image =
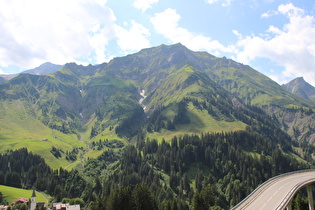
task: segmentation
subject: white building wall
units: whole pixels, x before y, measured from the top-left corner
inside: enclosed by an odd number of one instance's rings
[[[66,205],[66,210],[80,210],[80,205]]]

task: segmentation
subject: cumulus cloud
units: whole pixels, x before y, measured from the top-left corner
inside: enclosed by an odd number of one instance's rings
[[[142,10],[143,12],[148,9],[152,7],[152,4],[156,3],[160,0],[135,0],[134,5],[133,3],[134,7],[136,7],[138,9]]]
[[[5,0],[0,2],[0,28],[1,32],[0,47],[0,66],[5,67],[13,64],[25,68],[32,67],[46,61],[63,64],[70,61],[75,61],[79,58],[86,57],[94,53],[96,62],[104,62],[105,57],[105,47],[109,40],[115,37],[115,17],[112,11],[105,5],[107,0],[66,0],[68,1],[58,0],[53,1],[45,0],[34,0],[30,1],[24,0]]]
[[[305,15],[303,10],[294,6],[292,3],[280,5],[278,8],[278,13],[284,15],[288,18],[289,22],[281,28],[278,28],[272,25],[266,30],[267,36],[259,36],[253,35],[240,38],[237,44],[239,51],[236,59],[241,62],[248,63],[258,57],[262,57],[267,58],[275,62],[279,65],[284,67],[285,71],[281,72],[283,77],[295,77],[304,75],[307,81],[315,85],[315,17],[307,15]]]
[[[118,44],[122,50],[129,51],[142,50],[140,49],[146,48],[150,46],[150,43],[148,39],[150,35],[150,34],[149,30],[142,25],[133,20],[131,22],[131,26],[130,30],[128,30],[120,26],[116,26],[116,31],[118,40]]]
[[[219,41],[215,40],[211,40],[211,38],[200,34],[196,34],[191,32],[185,28],[179,26],[178,23],[181,17],[174,9],[169,8],[164,11],[160,13],[155,14],[150,20],[154,27],[157,33],[161,34],[165,37],[172,43],[176,43],[180,42],[189,48],[193,50],[206,50],[218,56],[222,52],[232,52],[234,49],[231,47],[226,47],[222,45]]]
[[[281,13],[290,17],[291,16],[303,15],[304,11],[303,9],[296,7],[291,3],[287,4],[282,4],[278,7],[278,11]]]

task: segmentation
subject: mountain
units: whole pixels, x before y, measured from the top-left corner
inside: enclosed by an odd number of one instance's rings
[[[2,77],[0,77],[0,83],[6,82],[4,81],[6,80]]]
[[[145,195],[145,200],[161,209],[208,209],[212,206],[217,209],[229,209],[247,195],[265,180],[285,172],[312,167],[315,148],[312,144],[315,139],[315,103],[287,91],[269,78],[248,66],[223,57],[219,58],[204,52],[194,52],[179,43],[144,49],[134,54],[115,58],[108,63],[84,66],[73,63],[67,63],[58,70],[46,75],[21,74],[0,85],[0,184],[36,189],[47,192],[57,200],[65,198],[82,198],[89,209],[127,209],[119,206],[120,201]],[[132,205],[123,203],[128,208]]]
[[[33,69],[26,70],[21,73],[24,73],[38,75],[45,75],[53,72],[56,71],[62,67],[62,65],[58,65],[50,63],[51,62],[47,62],[45,63],[40,65],[40,66]],[[19,74],[0,74],[0,83],[2,83],[13,78],[17,76]]]
[[[315,87],[314,87],[305,81],[303,77],[299,77],[295,79],[286,84],[283,84],[282,87],[289,92],[290,92],[297,95],[302,97],[308,100],[312,100],[315,101]]]
[[[44,75],[54,72],[58,70],[62,67],[62,65],[58,65],[50,63],[51,62],[48,62],[44,63],[37,67],[36,68],[23,71],[22,73],[25,73],[37,75]]]
[[[13,78],[19,74],[0,74],[0,83],[2,83]]]
[[[93,142],[101,138],[120,140],[126,143],[146,136],[152,138],[170,138],[177,135],[213,132],[225,132],[249,129],[269,136],[284,131],[295,141],[311,143],[315,140],[314,113],[315,103],[297,96],[284,90],[281,86],[262,74],[247,66],[226,58],[218,58],[205,52],[193,52],[181,44],[165,45],[141,50],[140,52],[122,57],[115,58],[108,63],[84,66],[69,62],[58,70],[46,75],[21,74],[7,82],[0,85],[0,110],[1,114],[0,123],[1,127],[0,138],[6,140],[2,150],[8,149],[12,144],[16,148],[28,146],[36,153],[41,154],[43,150],[48,151],[53,147],[69,152],[78,145],[85,147],[87,143]],[[54,165],[62,164],[66,166],[69,162],[65,158],[56,160],[51,151],[44,154]],[[52,67],[60,68],[52,64],[45,64],[41,69]],[[290,142],[286,136],[279,141]],[[49,139],[39,146],[33,146],[42,143],[41,139]]]

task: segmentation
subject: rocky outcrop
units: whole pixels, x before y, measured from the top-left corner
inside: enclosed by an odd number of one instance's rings
[[[276,106],[264,106],[263,108],[265,111],[267,113],[277,120],[282,129],[286,131],[290,135],[292,139],[300,143],[307,142],[311,144],[315,143],[315,112],[311,109],[307,108],[303,109],[287,109]]]

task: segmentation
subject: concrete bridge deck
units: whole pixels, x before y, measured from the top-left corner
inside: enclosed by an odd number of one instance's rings
[[[257,210],[286,209],[284,208],[291,209],[291,200],[298,190],[305,186],[310,186],[311,183],[315,183],[315,170],[302,170],[304,171],[299,171],[287,173],[270,179],[261,185],[254,191],[236,206],[231,209],[236,210],[251,210]],[[313,197],[311,187],[308,187],[309,205],[310,209],[314,209],[313,201]]]

